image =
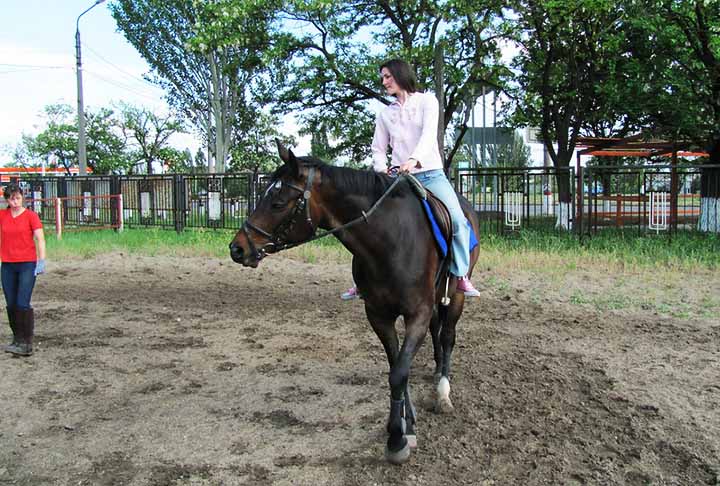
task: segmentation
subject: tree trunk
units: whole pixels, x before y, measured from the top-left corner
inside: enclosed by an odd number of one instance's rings
[[[716,168],[701,169],[700,189],[701,199],[700,217],[698,223],[698,230],[704,232],[720,233],[720,168]],[[720,166],[720,138],[714,141],[709,150],[709,165]]]
[[[435,47],[434,56],[435,78],[434,76],[435,91],[439,106],[439,110],[437,132],[437,136],[440,155],[442,159],[445,172],[448,177],[450,176],[450,165],[446,162],[444,149],[445,127],[444,121],[445,117],[444,108],[445,108],[444,97],[444,55],[442,43],[437,43]]]

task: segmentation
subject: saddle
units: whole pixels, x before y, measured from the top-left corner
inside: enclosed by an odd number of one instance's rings
[[[440,252],[443,258],[446,258],[451,248],[451,241],[453,236],[452,229],[452,221],[448,210],[444,203],[430,191],[424,187],[412,175],[407,175],[408,181],[415,192],[420,199],[424,209]]]

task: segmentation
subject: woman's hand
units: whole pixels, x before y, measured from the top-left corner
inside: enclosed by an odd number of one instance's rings
[[[415,168],[419,168],[422,166],[421,165],[418,160],[411,158],[408,161],[400,165],[398,169],[398,172],[403,173],[409,173],[411,169]]]
[[[45,271],[45,260],[43,259],[39,259],[41,260],[37,260],[35,269],[34,270],[34,276],[37,276],[44,273]]]

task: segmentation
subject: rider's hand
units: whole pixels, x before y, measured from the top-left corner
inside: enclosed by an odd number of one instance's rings
[[[412,159],[408,160],[410,161],[404,163],[399,166],[398,171],[400,173],[409,173],[412,168],[414,167],[415,163],[416,162]]]

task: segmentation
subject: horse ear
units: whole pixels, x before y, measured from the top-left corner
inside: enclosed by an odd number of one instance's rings
[[[279,139],[276,138],[275,140],[278,150],[280,158],[286,163],[288,163],[290,158],[290,152]]]
[[[291,150],[284,146],[280,140],[276,139],[278,150],[280,157],[284,162],[287,165],[291,168],[293,175],[297,176],[299,173],[299,162]]]

